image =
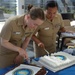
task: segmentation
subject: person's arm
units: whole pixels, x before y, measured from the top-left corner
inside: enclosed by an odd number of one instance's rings
[[[60,32],[65,32],[69,33],[73,33],[75,32],[71,31],[66,30],[63,26],[61,29],[60,27]]]
[[[62,29],[61,27],[59,31],[62,32],[66,32],[66,30],[63,26]]]
[[[25,51],[27,47],[31,38],[32,37],[26,37],[23,43],[22,47]]]
[[[73,31],[69,31],[65,29],[64,23],[61,15],[58,17],[60,17],[60,21],[61,25],[59,32],[66,32],[73,33]]]
[[[34,35],[32,36],[33,42],[34,40],[36,44],[38,44],[42,42]]]
[[[25,51],[27,47],[30,40],[30,37],[26,37],[24,41],[23,42],[23,43],[22,47]],[[22,63],[22,58],[19,54],[15,59],[15,61],[14,59],[15,64],[19,64]],[[28,60],[28,56],[26,52],[26,54]]]
[[[44,44],[34,35],[32,37],[33,42],[34,40],[36,44],[40,47],[45,48]]]
[[[15,51],[19,53],[19,56],[20,54],[23,58],[28,59],[27,54],[25,50],[21,48],[16,46],[9,42],[9,40],[6,40],[1,38],[1,45],[4,47],[13,51]]]

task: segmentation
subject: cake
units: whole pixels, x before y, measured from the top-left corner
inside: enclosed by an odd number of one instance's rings
[[[46,74],[46,70],[43,68],[39,70],[35,75],[45,75]]]
[[[25,65],[21,64],[21,65],[12,70],[5,74],[6,75],[45,75],[46,74],[46,70],[43,68],[38,67],[29,65]]]
[[[70,66],[74,64],[75,64],[75,56],[73,56],[67,53],[63,52],[56,52],[58,53],[53,53],[49,56],[46,55],[42,57],[41,56],[38,62],[43,66],[49,69],[49,70],[53,70],[51,71],[55,72],[65,68]]]

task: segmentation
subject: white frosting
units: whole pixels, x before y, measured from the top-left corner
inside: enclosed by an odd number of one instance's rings
[[[52,62],[58,66],[71,62],[71,61],[68,57],[66,60],[62,60],[59,58],[52,55],[53,56],[44,56],[44,58],[48,60],[47,63],[49,60],[49,65],[50,63],[51,62]]]
[[[52,53],[51,56],[46,56],[46,55],[42,57],[40,57],[40,60],[38,62],[43,66],[49,69],[49,70],[53,70],[51,71],[55,72],[65,68],[75,64],[75,56],[73,56],[67,53],[63,52],[58,52],[56,53]]]
[[[35,75],[41,68],[39,67],[28,65],[21,64],[21,65],[12,70],[5,74],[6,75],[15,75],[13,73],[17,70],[26,68],[32,70],[33,74],[31,75]],[[20,73],[23,74],[23,72]],[[25,73],[24,75],[26,75]]]

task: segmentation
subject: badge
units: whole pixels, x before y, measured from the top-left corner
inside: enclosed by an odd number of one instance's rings
[[[16,34],[20,34],[20,32],[13,32]]]
[[[49,27],[48,27],[43,30],[49,30]]]

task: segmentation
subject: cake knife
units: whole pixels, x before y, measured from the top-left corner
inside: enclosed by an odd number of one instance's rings
[[[50,56],[49,52],[44,48],[44,49],[48,56]]]

